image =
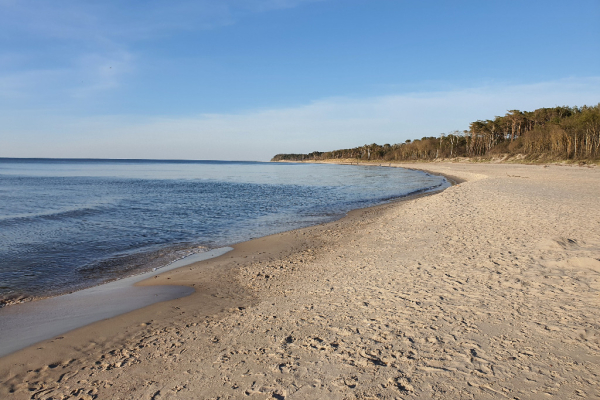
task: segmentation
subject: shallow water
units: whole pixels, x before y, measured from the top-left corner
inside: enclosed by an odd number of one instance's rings
[[[67,292],[164,265],[187,255],[257,237],[324,222],[340,217],[350,210],[380,203],[415,192],[441,187],[448,184],[444,178],[406,169],[363,166],[243,162],[197,161],[0,159],[0,299],[18,296],[44,296]]]

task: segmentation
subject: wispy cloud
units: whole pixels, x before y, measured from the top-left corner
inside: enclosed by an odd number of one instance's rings
[[[499,85],[448,91],[403,94],[365,98],[328,98],[297,107],[257,110],[234,114],[205,114],[180,118],[138,116],[122,117],[110,116],[78,119],[67,116],[40,116],[36,119],[21,115],[0,117],[0,137],[5,137],[5,142],[0,144],[0,156],[79,157],[225,159],[265,160],[280,152],[305,152],[357,146],[367,143],[397,143],[405,140],[435,135],[457,129],[466,129],[471,121],[490,118],[515,108],[524,110],[561,105],[590,105],[600,103],[600,76],[580,79],[569,79],[525,85]]]
[[[259,0],[255,1],[242,2],[246,3],[246,7],[248,7],[256,11],[267,11],[276,9],[280,9],[291,8],[296,7],[305,3],[312,3],[325,1],[327,0]]]
[[[211,29],[232,24],[248,14],[298,6],[302,4],[321,0],[176,0],[168,2],[153,0],[141,4],[137,2],[83,2],[75,0],[58,0],[51,2],[39,0],[0,0],[0,25],[2,29],[0,44],[4,41],[7,45],[4,54],[0,55],[0,100],[10,101],[61,93],[79,98],[101,91],[118,88],[120,80],[136,69],[136,46],[138,42],[170,34],[177,31],[193,31]]]
[[[124,51],[118,51],[108,54],[85,54],[76,61],[77,69],[82,73],[78,76],[72,78],[81,79],[81,83],[78,82],[74,85],[69,85],[69,91],[76,97],[87,97],[92,92],[103,91],[115,88],[119,86],[119,81],[122,76],[132,72],[134,69],[134,57],[131,53]]]
[[[297,7],[304,4],[325,1],[321,0],[177,0],[166,2],[158,0],[148,1],[141,4],[137,2],[83,2],[75,0],[58,0],[51,2],[40,0],[24,0],[20,1],[2,0],[0,4],[0,21],[6,33],[15,32],[58,39],[85,40],[103,38],[117,41],[126,40],[137,40],[163,34],[167,31],[182,29],[187,30],[209,29],[233,23],[249,13],[264,12],[273,10]]]
[[[77,101],[77,99],[87,98],[101,92],[119,87],[121,78],[134,71],[134,56],[126,51],[115,51],[102,53],[88,53],[77,56],[66,65],[53,68],[34,68],[17,71],[11,71],[0,74],[0,105],[6,110],[13,108],[37,108],[52,107],[60,103]]]

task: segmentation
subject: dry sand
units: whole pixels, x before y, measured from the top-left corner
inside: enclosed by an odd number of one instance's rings
[[[456,177],[463,182],[437,194],[358,211],[339,221],[242,243],[225,256],[162,274],[147,284],[193,285],[197,290],[192,296],[157,304],[73,331],[0,359],[0,399],[134,399],[269,398],[284,399],[419,398],[517,398],[600,399],[600,168],[477,164],[418,164],[408,166]]]

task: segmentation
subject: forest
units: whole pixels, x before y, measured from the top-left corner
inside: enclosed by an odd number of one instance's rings
[[[306,154],[278,154],[270,161],[311,161],[339,159],[353,159],[357,161],[399,161],[448,159],[463,157],[483,159],[504,156],[520,156],[523,161],[598,161],[600,157],[600,103],[595,106],[542,108],[531,111],[510,110],[503,116],[497,116],[492,120],[480,120],[470,123],[468,130],[456,130],[446,133],[414,140],[407,140],[403,143],[379,145],[375,143],[354,148],[322,152],[316,151]]]

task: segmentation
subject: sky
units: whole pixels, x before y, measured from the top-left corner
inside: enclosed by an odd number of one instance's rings
[[[561,1],[307,0],[172,0],[168,1],[0,0],[0,157],[208,159],[266,161],[278,153],[298,153],[348,148],[373,143],[394,143],[468,128],[470,122],[505,114],[510,109],[533,110],[540,107],[596,105],[600,100],[600,0]]]

